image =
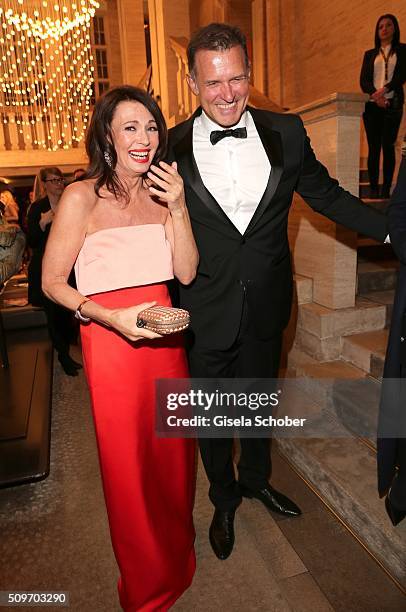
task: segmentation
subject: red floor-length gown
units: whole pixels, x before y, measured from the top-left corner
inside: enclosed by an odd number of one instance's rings
[[[111,329],[97,323],[80,326],[85,370],[90,391],[104,491],[113,547],[120,571],[119,592],[121,606],[127,612],[162,612],[168,609],[191,583],[195,571],[194,534],[192,515],[195,481],[195,448],[193,440],[157,438],[155,434],[155,394],[154,379],[159,378],[186,378],[188,373],[181,335],[177,334],[158,340],[131,342]],[[162,305],[171,305],[165,281],[171,274],[171,256],[162,225],[152,224],[103,230],[87,236],[75,267],[79,290],[96,302],[108,308],[128,307],[153,300]],[[116,288],[131,281],[138,286]]]

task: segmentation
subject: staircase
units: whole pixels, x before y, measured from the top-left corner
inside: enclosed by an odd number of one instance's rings
[[[398,263],[390,247],[360,236],[358,252],[357,289],[356,305],[352,308],[332,310],[312,302],[312,280],[304,277],[296,277],[297,311],[293,317],[297,323],[294,343],[287,357],[287,376],[303,377],[303,388],[314,403],[314,409],[332,426],[332,435],[316,438],[281,438],[278,442],[279,450],[329,507],[402,589],[406,589],[406,573],[404,563],[404,552],[406,548],[406,525],[392,526],[386,514],[383,501],[378,498],[376,476],[376,451],[375,436],[384,361],[398,269]],[[387,201],[373,200],[373,205],[383,209],[387,206]],[[362,194],[367,195],[361,184]],[[293,337],[292,329],[287,335]]]

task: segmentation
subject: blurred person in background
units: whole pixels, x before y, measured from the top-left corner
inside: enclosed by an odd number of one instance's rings
[[[53,345],[58,354],[58,359],[65,373],[70,376],[77,376],[79,368],[83,367],[69,356],[70,344],[74,338],[75,327],[72,315],[68,310],[48,299],[44,294],[41,287],[42,279],[42,261],[50,230],[58,204],[65,187],[65,180],[60,169],[56,167],[44,167],[40,171],[36,181],[36,189],[38,193],[45,193],[44,197],[34,202],[29,211],[27,219],[27,235],[28,243],[32,250],[32,256],[28,268],[28,280],[29,284],[28,297],[31,305],[43,307],[47,318],[48,328]],[[74,278],[72,272],[70,281],[74,284]]]
[[[0,200],[3,204],[4,211],[3,212],[3,217],[9,224],[19,226],[19,207],[17,202],[14,196],[8,187],[6,185],[0,189]]]
[[[77,168],[79,169],[75,169],[73,173],[73,181],[77,181],[81,180],[85,177],[86,173],[86,170],[82,168]]]

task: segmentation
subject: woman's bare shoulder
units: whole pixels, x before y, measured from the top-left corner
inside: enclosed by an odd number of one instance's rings
[[[84,208],[89,212],[93,209],[99,199],[94,189],[95,183],[95,179],[85,179],[87,180],[77,181],[72,183],[64,189],[63,200],[66,204],[72,205],[74,204],[79,205]]]

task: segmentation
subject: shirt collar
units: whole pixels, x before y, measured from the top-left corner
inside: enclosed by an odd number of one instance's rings
[[[219,125],[209,118],[203,109],[200,118],[200,125],[203,131],[209,136],[213,130],[223,130],[228,129],[223,126]],[[243,127],[248,128],[249,124],[249,120],[250,116],[247,110],[245,110],[242,115],[238,124],[232,126],[231,125],[232,129]]]
[[[381,48],[384,52],[386,56],[391,50],[391,46],[392,47],[390,43],[389,45],[387,45],[383,47],[381,45]]]

